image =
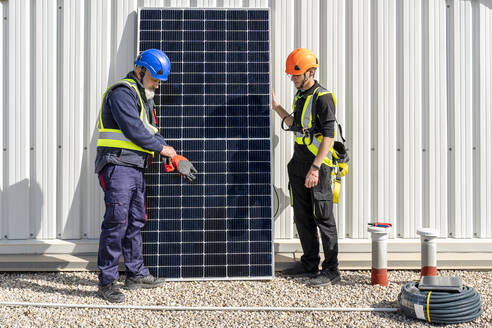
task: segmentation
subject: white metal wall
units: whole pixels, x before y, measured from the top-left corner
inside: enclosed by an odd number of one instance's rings
[[[0,165],[0,244],[14,240],[97,239],[103,210],[102,197],[93,168],[95,154],[96,122],[102,94],[108,85],[117,80],[131,69],[136,50],[136,8],[141,7],[270,7],[272,22],[272,80],[276,94],[285,108],[290,107],[294,90],[284,71],[284,61],[290,51],[297,47],[309,47],[319,55],[321,65],[318,76],[321,83],[335,93],[337,100],[337,118],[343,126],[351,156],[350,173],[344,180],[340,205],[335,208],[340,238],[367,238],[366,223],[376,218],[394,223],[393,238],[414,238],[417,227],[429,226],[438,228],[442,237],[461,238],[492,238],[492,85],[492,0],[345,0],[79,0],[0,1],[0,45],[0,74],[3,78],[0,87],[0,99],[4,112],[0,117],[2,150]],[[275,235],[278,240],[294,238],[295,234],[288,195],[286,165],[292,155],[293,137],[280,129],[280,121],[276,116],[272,126],[274,137],[274,182],[280,201],[274,204],[279,207],[275,220]]]

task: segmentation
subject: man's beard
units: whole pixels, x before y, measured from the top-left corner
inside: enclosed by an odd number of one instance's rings
[[[145,89],[145,93],[147,100],[150,100],[154,98],[155,94],[155,92],[147,89]]]

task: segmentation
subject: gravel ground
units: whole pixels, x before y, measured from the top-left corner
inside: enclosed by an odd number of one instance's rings
[[[403,284],[419,278],[419,271],[389,271],[390,287],[370,286],[370,271],[342,271],[342,282],[336,285],[320,288],[313,288],[306,285],[307,279],[278,277],[270,281],[226,281],[170,282],[157,289],[151,290],[123,291],[126,296],[126,305],[213,306],[357,307],[397,307],[397,296]],[[430,326],[424,322],[405,318],[401,313],[333,312],[280,312],[210,311],[155,311],[116,309],[74,309],[0,306],[0,327],[7,327],[143,327],[412,327]],[[102,304],[109,304],[96,296],[97,286],[97,272],[60,272],[56,273],[0,273],[0,301]],[[476,289],[482,298],[484,312],[479,319],[471,323],[445,326],[450,327],[492,327],[492,271],[443,271],[438,274],[460,276],[465,284]],[[120,283],[125,281],[122,275]]]

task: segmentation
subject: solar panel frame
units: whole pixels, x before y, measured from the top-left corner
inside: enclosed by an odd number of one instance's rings
[[[272,190],[273,182],[272,151],[273,144],[272,141],[272,132],[270,128],[268,128],[268,137],[263,136],[261,139],[249,138],[249,133],[253,131],[249,128],[250,116],[249,115],[250,109],[248,104],[243,104],[239,103],[235,106],[242,106],[236,115],[244,119],[244,110],[246,110],[246,116],[248,120],[248,138],[246,138],[249,148],[249,141],[254,140],[252,141],[268,139],[269,145],[268,152],[269,162],[269,170],[268,174],[270,175],[269,184],[270,189],[268,206],[260,206],[258,209],[259,214],[264,208],[269,207],[269,218],[260,220],[269,220],[269,224],[270,224],[268,241],[264,242],[260,240],[251,240],[251,232],[257,230],[252,230],[248,225],[248,253],[244,255],[244,248],[242,253],[235,253],[233,248],[231,249],[232,253],[225,252],[225,257],[220,257],[207,256],[207,249],[218,252],[218,255],[222,255],[219,248],[220,244],[207,244],[206,239],[206,233],[215,233],[213,239],[224,238],[220,233],[224,230],[206,230],[205,224],[212,228],[215,227],[224,229],[226,241],[227,242],[229,228],[227,219],[229,202],[228,197],[228,192],[222,194],[226,199],[225,210],[226,208],[225,216],[221,219],[216,218],[212,220],[206,218],[207,208],[205,204],[205,194],[203,197],[203,202],[201,206],[195,207],[186,207],[186,209],[191,209],[190,211],[202,209],[204,214],[202,227],[203,229],[203,249],[186,249],[181,245],[184,244],[180,241],[179,249],[181,256],[179,265],[180,272],[179,277],[168,277],[169,280],[185,281],[188,280],[255,280],[272,279],[275,271],[274,259],[273,228],[273,188]],[[253,24],[261,26],[261,23],[266,23],[268,34],[268,38],[266,41],[268,45],[267,50],[267,56],[268,60],[266,65],[258,66],[259,73],[254,72],[252,73],[247,70],[247,73],[239,71],[230,78],[240,80],[241,78],[240,74],[245,74],[247,79],[251,78],[257,84],[263,84],[258,82],[262,82],[268,86],[268,101],[266,104],[256,105],[254,106],[267,106],[267,116],[268,118],[266,126],[270,127],[272,118],[270,109],[271,107],[271,97],[269,96],[271,83],[270,64],[271,53],[270,44],[271,37],[270,22],[270,10],[267,8],[138,8],[137,15],[137,54],[142,50],[141,45],[140,36],[142,31],[141,28],[142,19],[141,18],[143,10],[161,10],[178,12],[179,11],[183,11],[183,16],[187,15],[184,13],[187,12],[191,15],[196,15],[198,11],[203,12],[204,17],[208,16],[213,18],[213,15],[224,13],[225,17],[229,15],[239,15],[237,16],[245,15],[248,19],[249,12],[259,12],[266,13],[266,19],[258,20],[259,23],[255,23]],[[180,219],[170,220],[162,220],[164,221],[175,221],[173,222],[166,222],[162,223],[161,220],[150,220],[147,222],[147,226],[143,232],[144,238],[144,259],[151,272],[159,276],[164,276],[159,272],[160,264],[165,264],[169,267],[175,264],[172,257],[167,258],[167,259],[162,256],[163,253],[172,251],[172,249],[177,253],[178,236],[173,233],[187,231],[183,229],[183,219],[181,215]],[[224,78],[226,86],[228,77],[225,76],[225,69],[219,65],[215,65],[213,71],[215,70],[217,74],[209,77],[205,75],[205,70],[203,71],[204,77],[203,81],[200,83],[196,83],[196,85],[203,84],[203,89],[198,91],[198,95],[204,95],[204,103],[195,106],[200,106],[205,109],[208,103],[213,104],[207,106],[213,106],[218,100],[212,95],[219,93],[219,88],[214,88],[212,84],[207,84],[207,79],[214,80],[208,83],[219,82],[219,79]],[[269,275],[251,275],[253,267],[251,262],[255,255],[256,254],[250,252],[255,249],[251,247],[260,247],[263,242],[263,250],[266,243],[269,243],[269,249],[270,261],[267,263],[262,263],[260,258],[256,259],[260,265],[269,265],[271,270]],[[174,226],[177,230],[163,232],[172,232],[166,236],[167,240],[176,240],[175,244],[167,244],[164,246],[170,247],[171,250],[162,248],[161,244],[153,242],[146,233],[150,228],[153,233],[153,229],[157,228],[158,241],[160,239],[161,229],[161,224],[163,224],[162,229],[171,227],[181,219],[181,230],[179,230]],[[184,94],[183,90],[185,89],[184,85],[185,75],[182,73],[185,73],[182,69],[185,63],[184,56],[196,56],[198,63],[200,63],[201,58],[198,52],[191,52],[184,50],[186,40],[184,38],[182,41],[181,59],[181,63],[177,65],[178,61],[173,61],[170,56],[172,71],[177,66],[181,73],[181,86],[182,84],[181,94]],[[183,274],[184,263],[189,263],[200,262],[198,258],[194,254],[202,257],[203,263],[202,261],[203,271],[202,277],[184,277]],[[229,58],[233,59],[236,56],[235,59],[243,60],[246,59],[246,63],[249,63],[250,56],[249,55],[249,48],[246,53],[247,58],[236,55],[234,51],[229,51],[229,47],[233,50],[241,49],[241,45],[237,44],[229,45],[227,41],[224,41],[225,56],[224,56],[226,64]],[[232,20],[203,20],[203,28],[204,35],[206,30],[206,26],[222,25],[220,23],[224,22],[226,26],[230,25],[235,27],[241,31],[245,31],[241,28],[241,24]],[[206,273],[207,264],[207,260],[216,262],[213,263],[220,263],[225,260],[225,275],[217,267],[217,275],[212,272]],[[183,34],[184,32],[184,27],[190,27],[201,25],[198,23],[184,23],[184,19],[182,24],[175,22],[164,22],[161,16],[160,20],[161,24],[161,30],[164,30],[164,25],[171,26],[179,26],[183,27]],[[235,120],[234,116],[229,116],[227,111],[225,117],[226,121],[225,126],[226,128],[231,127],[227,124],[241,124],[240,120]],[[218,113],[210,112],[208,108],[203,114],[204,121],[205,120],[210,117],[212,122],[214,117],[220,117],[225,116]],[[203,140],[203,148],[204,156],[212,156],[213,149],[206,149],[205,141],[211,139],[206,136],[196,141]],[[189,237],[193,239],[193,232],[197,227],[198,222],[185,222],[186,226],[192,229],[189,232]],[[219,61],[207,61],[207,55],[211,49],[207,51],[205,43],[203,47],[203,63],[215,63],[213,62],[222,63]],[[209,204],[217,204],[219,209],[225,205],[220,202],[219,197],[210,197]],[[180,193],[178,193],[174,190],[175,196],[183,192],[183,186],[189,192],[193,192],[192,187],[188,188],[186,184],[181,180],[179,185],[180,187]],[[176,108],[181,106],[181,112],[180,118],[187,117],[183,114],[186,107],[183,100],[183,104],[176,104],[174,110],[180,110]],[[247,262],[249,268],[248,275],[244,275],[244,272],[239,272],[239,268],[244,267],[245,262]],[[229,267],[235,268],[233,264],[238,264],[238,275],[230,274]],[[154,171],[157,167],[158,175],[162,175],[162,165],[158,164],[153,165]],[[266,74],[260,70],[265,68],[266,66],[267,78],[266,84],[264,80],[260,81],[261,77],[260,75]],[[204,172],[202,167],[191,158],[190,159],[200,172]],[[219,47],[219,42],[211,43],[214,41],[210,41],[210,48],[215,49],[212,47]],[[178,46],[177,42],[172,43],[168,42],[171,50],[174,46],[178,51]],[[240,241],[232,245],[235,247],[245,246],[243,242]],[[244,34],[240,33],[232,34],[230,36],[244,38]],[[223,138],[217,138],[217,141],[223,140],[226,142],[231,139],[224,138],[227,136],[227,131]],[[210,178],[224,179],[218,172],[215,176]],[[255,91],[248,86],[248,90],[244,95],[251,96],[250,90]],[[183,144],[186,140],[178,137],[174,140],[180,140],[180,144]],[[244,224],[245,220],[242,221],[232,222],[239,225]],[[192,71],[200,69],[200,65],[195,65]],[[257,43],[251,46],[259,47],[258,40],[251,41]],[[258,173],[257,181],[261,181],[260,175],[264,173]],[[217,211],[222,214],[213,213],[217,216],[224,215],[222,211]],[[159,89],[166,86],[168,82],[164,82]],[[246,205],[248,209],[252,208],[250,202]],[[192,113],[194,111],[187,108],[188,114]],[[177,38],[177,35],[172,34],[169,34],[173,38]],[[159,122],[159,127],[162,129],[164,125]],[[206,176],[204,179],[205,186],[207,179],[211,180]],[[246,26],[248,26],[250,20],[246,19]],[[258,235],[261,239],[260,233],[263,231],[260,228]],[[214,193],[214,188],[210,188],[210,192]],[[226,89],[226,98],[228,94],[229,88]],[[237,170],[241,170],[241,165],[238,165]],[[227,172],[226,174],[226,186],[228,181]],[[186,245],[186,247],[197,247],[192,245]],[[161,96],[161,101],[163,99],[166,100],[165,96]],[[250,164],[252,162],[248,159],[246,163]],[[251,216],[247,216],[247,220],[251,220]],[[169,52],[163,49],[169,57]],[[205,157],[203,163],[205,167],[206,162]],[[159,199],[159,209],[162,207]],[[218,150],[215,155],[220,156]],[[227,157],[224,162],[229,163]],[[166,138],[166,140],[171,140],[174,138]],[[215,114],[215,116],[209,116],[209,114]],[[162,206],[164,210],[169,208]],[[146,181],[147,179],[149,174],[146,174]],[[161,37],[160,42],[161,44],[163,42]],[[205,42],[206,38],[200,41]],[[240,249],[236,249],[237,252],[240,252]],[[191,266],[189,270],[194,270]],[[251,30],[246,29],[247,33]],[[247,174],[251,175],[250,170]],[[232,86],[230,91],[234,90]],[[250,155],[249,149],[247,155]],[[228,36],[227,30],[225,35]],[[158,49],[162,49],[159,45]],[[230,53],[232,57],[228,57]],[[244,65],[236,67],[244,67]],[[220,106],[220,102],[216,104]],[[206,173],[198,173],[202,175]],[[251,186],[250,182],[247,186]],[[261,215],[265,216],[265,212]],[[258,224],[258,222],[254,222],[254,224]],[[259,244],[251,244],[254,242]],[[225,247],[229,247],[227,243]],[[219,73],[224,72],[224,75]],[[249,39],[247,45],[249,46]],[[198,46],[194,44],[191,46]],[[157,254],[155,256],[151,253]],[[184,255],[189,253],[191,255]],[[240,131],[237,132],[241,135]],[[253,208],[256,212],[257,209]],[[225,68],[228,68],[227,64]],[[229,72],[228,74],[234,74]],[[189,80],[185,81],[189,83]],[[258,119],[257,122],[261,122]],[[260,129],[256,129],[258,132]],[[241,199],[237,200],[241,202]],[[212,207],[213,209],[218,207]],[[216,246],[216,249],[212,248]],[[259,254],[265,254],[264,252]],[[227,152],[227,147],[225,151]],[[179,154],[179,149],[177,149]],[[247,261],[245,255],[247,256]]]

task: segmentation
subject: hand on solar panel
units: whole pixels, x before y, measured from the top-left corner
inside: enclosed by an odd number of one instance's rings
[[[171,158],[173,165],[178,171],[188,182],[193,183],[196,179],[195,173],[199,173],[198,172],[193,165],[188,159],[181,155],[175,155],[175,156]]]

